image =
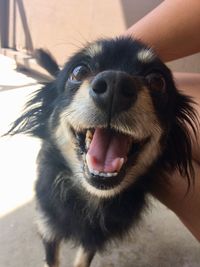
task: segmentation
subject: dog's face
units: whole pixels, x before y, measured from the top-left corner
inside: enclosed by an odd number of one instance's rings
[[[110,197],[120,192],[132,184],[142,175],[147,172],[150,167],[162,153],[165,136],[170,127],[171,121],[174,115],[176,92],[169,70],[161,62],[152,51],[141,44],[128,39],[118,39],[114,40],[103,40],[91,44],[71,58],[59,75],[57,85],[59,92],[58,103],[50,119],[53,130],[53,137],[58,147],[73,171],[75,182],[80,184],[90,193],[100,197]]]
[[[92,43],[74,55],[57,75],[59,68],[51,57],[43,52],[42,65],[51,73],[56,74],[56,79],[36,93],[34,97],[27,104],[27,108],[20,118],[15,121],[9,133],[14,134],[24,132],[39,137],[48,142],[53,152],[59,150],[64,158],[65,163],[72,171],[72,180],[75,186],[81,187],[91,194],[102,198],[111,197],[118,194],[144,177],[148,178],[150,172],[159,179],[160,175],[165,177],[165,173],[177,168],[182,175],[190,179],[192,172],[191,137],[188,128],[195,130],[196,124],[195,113],[191,105],[191,100],[176,90],[170,70],[162,63],[152,50],[140,43],[129,38],[103,40]]]

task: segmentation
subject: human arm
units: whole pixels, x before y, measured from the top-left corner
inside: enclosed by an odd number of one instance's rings
[[[200,0],[164,0],[161,4],[139,21],[127,30],[123,35],[129,35],[135,37],[139,39],[145,43],[153,47],[162,60],[169,61],[200,52]]]

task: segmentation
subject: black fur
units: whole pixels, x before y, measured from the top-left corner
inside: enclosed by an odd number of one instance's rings
[[[54,240],[50,246],[50,250],[55,242],[65,239],[71,239],[78,245],[82,245],[86,251],[95,251],[102,250],[106,242],[118,238],[122,238],[124,234],[128,232],[131,226],[136,225],[140,218],[143,210],[147,206],[146,197],[155,182],[166,182],[166,173],[171,172],[178,169],[183,177],[187,178],[189,182],[193,176],[191,141],[189,127],[195,132],[196,115],[191,105],[193,100],[179,92],[175,87],[171,73],[167,67],[156,57],[148,63],[142,63],[138,61],[136,56],[138,52],[146,47],[139,42],[127,38],[111,40],[101,40],[96,43],[102,46],[103,53],[98,53],[92,57],[87,53],[88,46],[77,53],[68,61],[63,69],[58,73],[58,67],[51,57],[41,51],[42,64],[56,79],[34,94],[21,117],[14,122],[9,134],[26,133],[42,139],[42,145],[38,159],[38,178],[36,186],[36,195],[40,209],[48,219],[48,223],[54,231]],[[71,84],[68,80],[74,67],[80,63],[89,64],[94,75],[108,69],[120,70],[132,75],[144,78],[151,72],[158,72],[165,78],[166,90],[162,91],[149,89],[152,100],[159,122],[164,132],[161,139],[162,152],[146,171],[131,185],[120,193],[110,198],[100,199],[90,194],[79,184],[74,183],[74,175],[69,163],[65,159],[52,135],[58,125],[60,112],[70,104],[79,89],[80,85]],[[53,266],[51,254],[50,260],[47,259],[49,266]],[[59,176],[60,178],[55,184],[55,178]]]
[[[57,63],[53,57],[50,53],[42,49],[38,49],[36,50],[35,51],[34,56],[38,64],[45,69],[53,76],[55,77],[58,73],[60,69]]]

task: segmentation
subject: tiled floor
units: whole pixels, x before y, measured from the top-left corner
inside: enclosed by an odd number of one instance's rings
[[[0,138],[0,204],[0,267],[39,267],[43,266],[43,250],[38,236],[36,232],[35,222],[35,206],[33,198],[34,195],[33,190],[35,178],[35,160],[39,146],[39,140],[20,135],[10,138]],[[200,245],[180,222],[173,213],[160,204],[154,201],[151,211],[146,216],[141,226],[133,235],[130,239],[121,244],[110,246],[107,251],[102,255],[97,255],[92,264],[93,267],[177,267],[200,267]],[[6,58],[0,55],[0,133],[6,132],[9,123],[13,121],[19,113],[20,108],[27,98],[28,94],[38,88],[37,80],[16,71],[13,62]],[[71,266],[75,252],[71,243],[63,246],[61,253],[61,267],[66,267]]]

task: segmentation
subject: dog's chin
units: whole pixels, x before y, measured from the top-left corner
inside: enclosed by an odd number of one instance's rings
[[[134,140],[132,136],[128,136],[118,132],[113,134],[116,135],[120,134],[120,138],[125,138],[126,142],[127,148],[125,149],[126,153],[122,159],[118,159],[116,165],[116,169],[113,168],[109,171],[105,171],[106,169],[102,170],[96,169],[90,164],[91,159],[89,158],[88,154],[95,130],[96,129],[85,130],[78,132],[72,129],[78,148],[79,159],[81,162],[83,173],[83,178],[81,182],[84,188],[92,194],[102,198],[111,197],[121,192],[128,185],[125,177],[130,177],[131,173],[131,168],[136,164],[138,156],[150,139],[150,137],[144,138],[139,141]],[[107,129],[103,129],[103,131],[113,131],[115,130]],[[134,176],[133,179],[134,182]]]

